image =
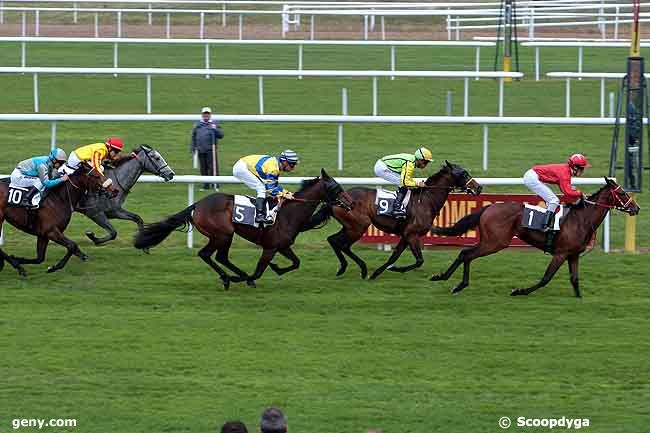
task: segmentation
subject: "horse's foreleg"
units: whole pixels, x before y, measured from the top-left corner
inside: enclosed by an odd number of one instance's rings
[[[511,292],[511,296],[528,295],[538,289],[545,286],[553,277],[557,271],[568,257],[564,255],[555,255],[552,259],[548,266],[544,275],[540,281],[536,284],[526,289],[515,289]]]
[[[12,256],[13,260],[20,264],[38,264],[42,263],[45,259],[46,252],[49,241],[47,237],[43,236],[39,236],[37,240],[37,257],[34,259],[29,259],[20,257],[16,257]]]
[[[359,266],[360,270],[360,275],[362,279],[366,279],[367,275],[367,266],[364,260],[363,260],[351,250],[351,246],[359,239],[359,237],[355,238],[350,238],[348,234],[345,233],[344,242],[341,246],[341,250],[346,254]]]
[[[570,274],[570,280],[574,290],[575,296],[579,298],[581,297],[581,294],[579,286],[579,254],[568,256],[568,262]]]
[[[54,272],[59,270],[63,268],[67,263],[69,259],[73,254],[80,258],[84,261],[88,258],[79,248],[77,244],[73,240],[68,239],[58,228],[48,233],[48,238],[56,243],[65,247],[67,251],[63,258],[53,266],[50,266],[46,272]]]
[[[235,265],[231,262],[228,255],[230,247],[232,243],[232,236],[230,236],[223,244],[219,246],[216,256],[216,260],[220,263],[224,265],[238,276],[234,277],[230,277],[231,282],[239,282],[244,281],[248,279],[248,274],[244,271]]]
[[[408,241],[409,247],[416,261],[414,264],[402,267],[396,267],[398,266],[388,268],[389,271],[402,273],[410,271],[417,268],[421,267],[424,262],[421,247],[421,242],[418,236],[412,236]]]
[[[269,266],[277,275],[281,275],[299,268],[300,264],[300,260],[293,251],[290,247],[285,249],[277,251],[282,255],[288,259],[292,262],[289,266],[283,268],[278,266],[271,262],[269,262]]]
[[[216,250],[220,248],[220,243],[218,239],[210,238],[208,244],[201,249],[198,253],[199,257],[207,264],[216,272],[217,272],[223,282],[224,290],[228,290],[230,285],[231,279],[229,275],[222,269],[218,265],[212,258],[212,256]]]
[[[13,268],[17,270],[20,276],[24,277],[28,276],[23,266],[12,257],[8,255],[0,248],[0,271],[3,269],[5,261],[9,262]]]
[[[374,271],[370,278],[372,280],[374,280],[390,266],[397,261],[400,256],[406,248],[407,244],[406,240],[402,237],[395,248],[393,252],[389,258],[384,264]]]
[[[254,274],[250,276],[247,280],[247,284],[252,287],[255,287],[255,281],[261,277],[277,251],[276,249],[264,249],[262,254],[257,264]]]
[[[104,229],[108,232],[107,236],[100,238],[96,237],[93,231],[89,230],[85,232],[86,236],[96,245],[101,245],[107,242],[114,240],[117,236],[117,232],[110,222],[108,218],[104,212],[93,215],[87,215],[91,220]]]
[[[347,268],[348,264],[347,260],[343,254],[340,246],[345,236],[344,229],[341,229],[340,231],[328,237],[327,240],[339,261],[340,265],[339,269],[335,275],[338,276],[344,274]]]

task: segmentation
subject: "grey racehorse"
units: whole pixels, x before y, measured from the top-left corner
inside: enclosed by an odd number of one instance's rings
[[[113,181],[113,186],[118,192],[116,196],[110,197],[105,194],[96,193],[87,195],[77,206],[75,210],[84,214],[108,232],[107,236],[99,238],[90,230],[86,231],[86,236],[92,240],[97,246],[117,238],[117,232],[109,220],[114,219],[122,219],[132,221],[138,225],[139,229],[143,229],[143,221],[140,216],[123,208],[122,207],[131,189],[144,171],[161,177],[167,182],[174,177],[174,173],[160,153],[149,146],[143,144],[134,150],[129,157],[122,161],[114,168],[107,168],[104,174]]]

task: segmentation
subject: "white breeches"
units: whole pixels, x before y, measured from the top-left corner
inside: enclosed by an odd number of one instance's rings
[[[388,167],[382,160],[378,160],[374,167],[374,172],[376,176],[385,180],[392,184],[397,186],[401,186],[401,176],[388,168]]]
[[[250,172],[246,163],[244,160],[239,160],[233,167],[233,176],[237,178],[243,182],[247,186],[252,189],[256,191],[256,196],[262,198],[266,198],[266,189],[264,183],[260,179]]]
[[[560,200],[552,190],[547,185],[540,181],[537,173],[533,169],[529,169],[523,176],[523,182],[530,190],[542,198],[546,203],[548,210],[554,212],[560,204]]]

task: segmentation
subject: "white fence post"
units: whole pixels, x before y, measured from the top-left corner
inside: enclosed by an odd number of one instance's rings
[[[583,48],[584,47],[580,46],[578,48],[578,72],[581,73],[582,73],[583,69]],[[581,78],[578,79],[581,80]]]
[[[209,45],[207,42],[205,45],[205,68],[207,72],[210,69],[210,54]],[[208,79],[210,78],[210,74],[206,73],[205,78]]]
[[[146,110],[147,114],[151,114],[152,110],[151,91],[151,75],[147,73],[146,78]]]
[[[499,78],[499,94],[498,111],[498,115],[499,117],[503,117],[504,109],[503,105],[504,103],[504,80],[503,78]]]
[[[0,0],[0,25],[4,24],[4,0]],[[1,242],[0,244],[1,246]]]
[[[338,127],[338,143],[337,162],[338,166],[337,167],[339,171],[343,170],[343,144],[344,140],[343,133],[343,124],[339,122]],[[347,88],[342,88],[342,115],[347,116],[348,114],[348,105]]]
[[[166,37],[168,40],[171,36],[171,15],[172,14],[168,13],[166,15]]]
[[[243,16],[241,13],[239,16],[239,40],[242,40],[243,38]]]
[[[263,76],[258,76],[258,90],[259,110],[259,114],[264,114],[264,91],[263,80]]]
[[[201,11],[200,15],[199,34],[199,39],[204,39],[204,35],[205,19],[205,13]]]
[[[566,117],[570,117],[570,107],[571,103],[570,96],[570,82],[571,82],[570,78],[566,78],[566,84],[565,105],[565,115]]]
[[[394,45],[391,45],[390,50],[390,65],[391,71],[395,72],[396,66],[396,49]],[[391,76],[391,80],[395,80],[395,76]]]
[[[615,94],[614,92],[610,92],[609,95],[609,117],[611,118],[615,117],[615,109],[616,105],[615,100]]]
[[[603,77],[600,81],[600,116],[601,118],[605,117],[605,80]]]
[[[22,42],[21,45],[21,66],[24,67],[26,66],[26,42]]]
[[[488,125],[484,123],[483,128],[483,161],[482,159],[483,166],[483,170],[486,171],[488,170]]]
[[[34,108],[34,112],[37,113],[39,112],[39,104],[38,83],[38,74],[34,73],[33,76],[33,96]]]
[[[188,183],[188,206],[191,206],[194,202],[194,184],[192,183]],[[187,235],[187,248],[193,249],[193,226],[189,226],[188,228]]]
[[[301,73],[303,69],[303,44],[299,44],[298,47],[298,69]],[[298,79],[302,79],[303,78],[301,74],[300,76],[299,74]]]
[[[536,46],[538,47],[535,47],[535,80],[539,82],[540,76],[540,47]]]
[[[616,6],[615,10],[616,10],[615,14],[614,33],[614,39],[618,39],[619,33],[619,6]]]
[[[53,149],[56,147],[57,133],[57,122],[52,120],[51,125],[51,133],[50,148]]]
[[[464,116],[469,116],[469,78],[465,76],[464,81]]]
[[[116,42],[114,43],[113,58],[113,68],[118,68],[118,61],[119,57],[118,50],[118,43]],[[116,77],[117,77],[117,73],[114,73],[113,76]]]
[[[40,36],[40,11],[36,9],[34,19],[35,17],[35,27],[34,34],[36,37]]]
[[[364,40],[368,40],[368,15],[364,15]]]
[[[222,27],[226,27],[227,23],[226,2],[225,4],[225,1],[222,5]]]
[[[117,37],[120,38],[122,37],[122,13],[123,12],[119,11],[117,13]]]
[[[375,75],[372,80],[372,87],[373,85],[372,94],[372,114],[373,116],[377,116],[378,112],[378,103],[377,98],[378,100],[377,91],[377,78]]]
[[[77,12],[78,5],[75,1],[73,4],[73,23],[76,24],[78,23],[78,10]]]
[[[313,15],[311,15],[310,28],[310,40],[314,40],[315,36],[315,16]]]
[[[381,39],[384,40],[385,40],[385,18],[382,14],[381,19]]]
[[[480,72],[480,46],[476,46],[476,51],[475,55],[476,59],[475,60],[476,64],[475,68],[476,72]],[[476,77],[475,80],[479,80],[479,77]]]
[[[605,217],[604,221],[603,240],[603,249],[605,253],[609,253],[610,251],[610,212],[608,212]]]
[[[26,12],[22,12],[21,32],[21,34],[24,38],[26,35],[27,31],[26,16]]]
[[[99,14],[96,12],[94,15],[94,37],[97,38],[99,37]]]
[[[146,15],[148,15],[148,25],[151,26],[152,24],[152,13],[150,12]],[[150,2],[148,5],[148,9],[150,10],[152,9],[152,5]]]

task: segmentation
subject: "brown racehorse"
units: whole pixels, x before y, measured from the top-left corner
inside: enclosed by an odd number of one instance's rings
[[[459,188],[475,195],[480,194],[482,187],[470,175],[466,170],[447,161],[440,171],[426,179],[426,186],[412,191],[408,207],[408,216],[406,221],[387,216],[377,215],[376,196],[376,189],[364,188],[354,188],[347,191],[354,200],[354,210],[347,212],[336,208],[330,209],[324,208],[316,215],[310,224],[316,225],[329,216],[331,211],[336,220],[342,225],[342,229],[327,239],[340,262],[340,267],[336,275],[340,276],[346,271],[348,263],[343,253],[349,256],[360,268],[361,278],[365,279],[367,275],[367,267],[365,262],[351,250],[351,246],[361,238],[371,224],[383,231],[402,236],[389,259],[371,275],[371,279],[374,279],[387,269],[396,272],[406,272],[419,267],[423,264],[420,238],[430,230],[432,222],[444,205],[450,192],[455,189]],[[408,245],[416,261],[413,265],[401,267],[388,267],[394,264]]]
[[[22,231],[37,236],[37,258],[31,259],[10,256],[0,249],[0,271],[6,261],[11,264],[21,276],[27,276],[22,264],[40,264],[45,260],[46,250],[50,240],[65,247],[67,251],[66,255],[55,265],[48,268],[48,272],[53,272],[63,268],[73,254],[85,261],[88,257],[79,248],[75,242],[65,237],[64,232],[70,221],[74,208],[87,192],[99,191],[107,179],[84,162],[74,174],[70,175],[69,180],[53,188],[41,202],[40,207],[36,210],[29,210],[22,208],[6,207],[9,179],[0,182],[0,227],[5,220]]]
[[[208,244],[201,249],[198,254],[220,277],[226,290],[232,282],[246,281],[248,285],[254,287],[257,279],[261,277],[268,265],[280,275],[299,267],[300,261],[291,248],[298,234],[304,230],[314,211],[321,202],[350,209],[351,201],[340,185],[322,169],[321,177],[303,182],[302,189],[294,194],[295,199],[283,202],[273,225],[262,229],[247,225],[232,222],[234,196],[228,194],[218,193],[212,194],[178,213],[158,223],[149,225],[137,233],[135,241],[135,248],[145,249],[152,247],[163,241],[172,231],[190,224],[209,239]],[[263,252],[258,262],[254,274],[250,276],[230,262],[228,255],[234,232],[251,242],[262,246]],[[277,252],[291,260],[292,264],[284,269],[270,262]],[[211,257],[215,252],[217,261],[235,273],[234,277],[227,274]]]
[[[516,289],[512,291],[511,296],[527,295],[544,286],[549,282],[564,262],[568,260],[570,273],[570,278],[576,297],[580,297],[578,264],[581,253],[585,251],[590,241],[610,209],[616,209],[632,215],[638,214],[640,208],[628,194],[613,180],[605,178],[606,184],[592,196],[572,208],[562,221],[561,230],[557,235],[552,259],[542,279],[535,285],[525,289]],[[545,233],[521,227],[523,207],[520,203],[507,202],[487,206],[461,219],[451,227],[433,229],[434,233],[447,236],[458,236],[475,227],[479,226],[480,240],[478,244],[462,250],[450,267],[442,274],[431,276],[432,281],[447,280],[462,263],[464,267],[462,281],[451,291],[456,294],[469,285],[470,262],[477,258],[495,253],[509,246],[511,240],[515,235],[535,248],[544,249]]]

